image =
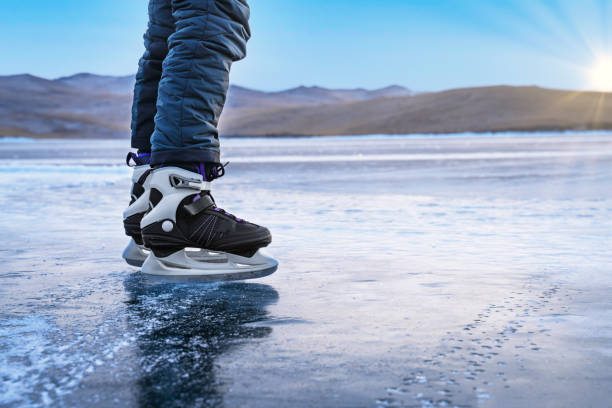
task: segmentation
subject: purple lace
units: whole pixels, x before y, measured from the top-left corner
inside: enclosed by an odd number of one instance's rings
[[[206,168],[205,163],[200,163],[195,165],[195,172],[206,177]]]
[[[141,153],[137,154],[132,152],[129,152],[126,158],[126,164],[131,167],[130,160],[133,161],[134,165],[138,165],[137,166],[149,164],[151,159],[151,153]]]
[[[224,214],[227,216],[233,217],[237,222],[245,222],[245,220],[238,217],[218,207],[214,207],[213,210]],[[193,202],[194,202],[200,199],[202,195],[198,194],[196,195],[195,195],[192,201]]]
[[[212,181],[223,176],[225,173],[225,167],[229,162],[224,164],[209,162],[204,162],[200,163],[194,164],[195,172],[202,175],[206,181]]]
[[[244,220],[222,209],[218,207],[216,207],[215,206],[214,211],[220,212],[228,216],[232,217],[238,222],[244,222]]]

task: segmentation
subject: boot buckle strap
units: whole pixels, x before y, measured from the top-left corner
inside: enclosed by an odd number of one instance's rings
[[[194,216],[207,209],[214,206],[214,202],[209,195],[203,195],[197,200],[191,203],[183,206],[190,215]]]

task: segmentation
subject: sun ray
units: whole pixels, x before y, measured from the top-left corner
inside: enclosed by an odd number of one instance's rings
[[[586,91],[579,90],[575,90],[577,91],[569,91],[563,96],[557,100],[554,104],[555,107],[557,107],[568,104],[575,100],[578,96],[585,92]]]
[[[606,92],[601,92],[600,95],[593,117],[592,121],[592,125],[594,129],[598,129],[598,124],[600,124],[600,118],[603,108],[605,101]]]

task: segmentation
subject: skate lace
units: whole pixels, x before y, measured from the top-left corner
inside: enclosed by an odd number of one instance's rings
[[[223,164],[221,163],[213,163],[209,162],[201,163],[195,165],[195,171],[200,174],[208,181],[212,181],[225,175],[225,167],[229,165],[229,161]]]
[[[214,207],[213,210],[224,214],[225,215],[231,217],[238,222],[246,222],[245,220],[236,216],[235,215],[228,212],[223,209],[218,207]]]
[[[146,164],[149,164],[151,159],[151,154],[149,153],[143,153],[137,154],[133,152],[128,152],[127,156],[126,157],[126,164],[130,167],[138,166]]]
[[[243,223],[247,221],[241,218],[240,218],[233,214],[219,207],[215,206],[212,210],[223,214],[234,219],[235,221]],[[193,199],[193,203],[201,198],[201,194],[197,194]],[[214,202],[214,197],[213,199],[212,194],[208,193],[208,194]]]

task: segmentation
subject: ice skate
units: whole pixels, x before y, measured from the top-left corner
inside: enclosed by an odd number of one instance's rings
[[[131,239],[127,246],[124,250],[122,256],[129,265],[140,267],[150,252],[143,245],[140,228],[140,222],[143,216],[149,208],[148,187],[147,178],[151,171],[149,164],[147,155],[137,155],[133,153],[129,153],[126,159],[126,164],[133,168],[132,179],[132,187],[130,192],[131,198],[130,204],[123,214],[123,220],[125,232]]]
[[[149,188],[148,177],[151,172],[147,155],[137,155],[134,153],[128,153],[126,160],[126,164],[133,168],[131,195],[131,199],[130,204],[123,214],[123,218],[125,233],[131,238],[122,255],[128,264],[140,268],[148,256],[150,252],[143,244],[140,227],[140,223],[144,215],[149,209]],[[206,250],[203,249],[190,252],[190,256],[197,259],[213,262],[223,261],[226,257],[222,254],[216,254]]]
[[[201,174],[176,167],[164,167],[153,171],[146,181],[152,209],[142,217],[140,225],[144,246],[151,249],[151,253],[142,266],[142,273],[161,276],[190,277],[196,276],[208,280],[238,280],[262,277],[272,273],[277,269],[278,261],[263,254],[258,250],[271,242],[271,235],[267,228],[247,222],[217,207],[210,193],[210,183],[204,181]],[[207,250],[220,257],[211,262],[209,258],[204,260],[192,254],[191,248]]]

